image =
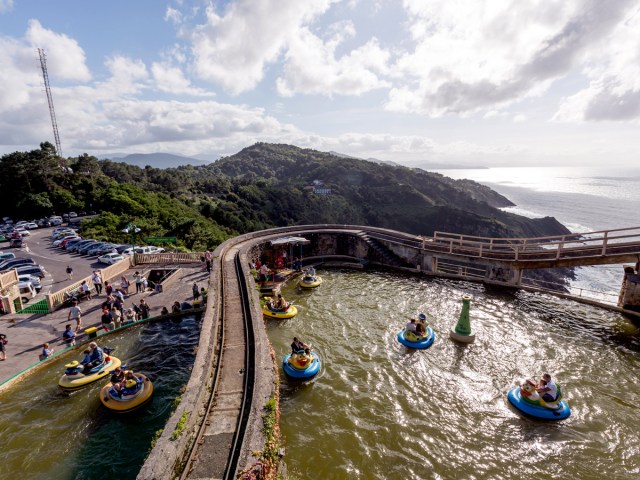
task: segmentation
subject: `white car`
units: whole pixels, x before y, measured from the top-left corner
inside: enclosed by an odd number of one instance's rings
[[[110,265],[118,262],[124,260],[125,257],[123,255],[115,253],[108,253],[99,257],[98,258],[98,262]]]
[[[33,286],[37,293],[38,292],[39,292],[42,287],[41,281],[39,277],[32,275],[27,274],[23,274],[18,276],[19,282],[30,282]]]
[[[141,254],[150,254],[161,253],[165,251],[163,248],[159,248],[154,246],[144,246],[140,247],[136,247],[136,253]]]
[[[39,228],[38,224],[33,222],[31,222],[26,224],[25,223],[24,227],[29,230],[34,229],[35,229]]]
[[[16,228],[15,231],[18,231],[23,237],[26,236],[30,236],[30,232],[23,227],[25,226],[20,226]]]

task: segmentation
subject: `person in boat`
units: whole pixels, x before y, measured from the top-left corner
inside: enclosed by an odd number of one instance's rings
[[[125,373],[119,365],[113,372],[110,379],[112,386],[116,392],[120,393],[124,383],[125,377]]]
[[[309,348],[305,343],[298,339],[299,338],[294,336],[293,341],[291,344],[292,354],[294,354],[298,352],[299,351],[304,350],[307,348]]]
[[[412,332],[415,334],[417,330],[416,321],[416,319],[415,318],[411,318],[409,322],[406,324],[405,329],[406,332]]]
[[[285,301],[284,296],[283,298],[282,294],[277,294],[277,299],[275,303],[275,309],[277,310],[286,311],[289,307],[289,303]]]
[[[172,312],[175,313],[180,312],[181,308],[180,302],[179,301],[175,301],[172,306]]]
[[[558,397],[558,390],[556,384],[552,380],[550,374],[544,373],[540,382],[536,390],[540,395],[542,399],[546,402],[553,402],[557,401]]]
[[[134,374],[133,371],[130,370],[125,373],[125,379],[123,385],[124,388],[131,389],[135,388],[137,384],[137,378]]]
[[[416,323],[416,334],[419,336],[425,336],[427,331],[426,330],[426,316],[423,312],[418,315],[418,319]]]
[[[88,363],[84,364],[84,369],[83,373],[88,374],[91,369],[103,363],[105,359],[104,352],[94,341],[89,344],[90,355]]]
[[[91,354],[91,350],[87,348],[83,351],[83,355],[84,355],[82,360],[80,363],[82,366],[87,365],[90,361]]]
[[[315,277],[316,275],[316,271],[314,267],[312,266],[310,266],[307,271],[307,274],[310,276]]]

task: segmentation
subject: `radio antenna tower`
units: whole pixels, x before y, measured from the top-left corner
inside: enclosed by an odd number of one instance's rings
[[[45,87],[48,103],[54,136],[56,148],[58,156],[62,159],[62,153],[60,139],[57,124],[54,108],[53,100],[50,87],[46,63],[46,57],[44,49],[38,48],[38,51]]]

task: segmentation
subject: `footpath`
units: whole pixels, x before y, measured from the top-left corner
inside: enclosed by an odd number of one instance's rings
[[[61,308],[49,314],[6,315],[0,318],[0,333],[6,334],[8,342],[5,346],[6,360],[0,362],[0,385],[4,382],[33,364],[38,363],[43,343],[49,343],[49,348],[56,352],[67,347],[61,339],[66,325],[71,324],[74,330],[77,322],[68,320],[68,308]],[[193,302],[192,287],[195,281],[199,288],[209,289],[209,277],[207,272],[202,270],[202,264],[180,264],[176,279],[160,292],[149,290],[136,294],[133,279],[134,271],[140,271],[143,275],[155,265],[136,266],[123,273],[131,282],[129,294],[125,296],[125,310],[134,304],[139,304],[141,297],[151,306],[150,317],[159,316],[164,306],[170,311],[174,302]],[[77,335],[77,341],[82,343],[87,337],[83,330],[93,326],[101,328],[101,308],[106,298],[106,294],[96,295],[93,288],[91,299],[81,300],[78,306],[82,309],[82,326]],[[167,264],[161,267],[168,268]]]

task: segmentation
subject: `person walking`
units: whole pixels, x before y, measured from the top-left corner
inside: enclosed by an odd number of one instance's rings
[[[72,280],[73,278],[73,268],[69,265],[67,265],[66,270],[67,275],[69,280]]]
[[[0,334],[0,361],[2,361],[6,360],[6,344],[8,343],[6,334]]]
[[[211,252],[207,250],[205,253],[205,264],[206,270],[210,275],[211,271],[212,265],[212,260],[213,256]]]
[[[74,301],[72,306],[69,308],[68,315],[68,321],[70,321],[75,320],[77,325],[75,331],[77,332],[80,328],[82,324],[81,320],[82,310],[78,306],[78,302]]]
[[[141,274],[137,271],[136,271],[134,275],[134,277],[136,288],[136,293],[141,293],[143,290],[143,278]]]
[[[120,286],[120,290],[124,293],[122,294],[128,295],[128,290],[130,283],[126,278],[124,275],[122,276],[121,277]]]
[[[102,283],[102,278],[99,272],[98,271],[94,271],[91,277],[91,280],[93,283],[96,291],[96,295],[100,295],[102,291],[103,286]]]
[[[199,287],[198,287],[196,282],[194,282],[192,288],[193,298],[194,302],[198,300],[200,296],[200,292]]]
[[[141,319],[144,319],[149,318],[150,311],[150,307],[143,297],[140,301],[139,307],[141,312],[140,317],[141,315]]]

